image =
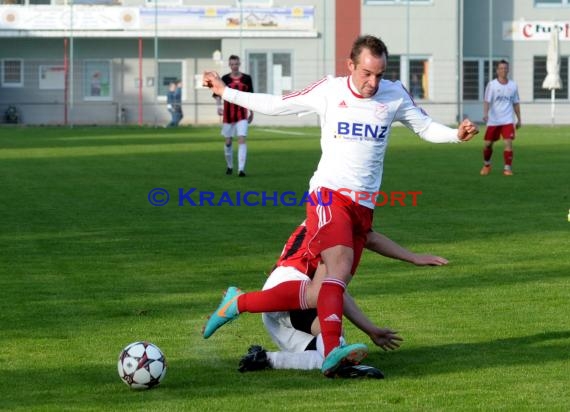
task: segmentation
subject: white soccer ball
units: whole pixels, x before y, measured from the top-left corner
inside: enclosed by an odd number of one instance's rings
[[[118,361],[118,373],[123,382],[133,389],[149,389],[159,384],[163,379],[166,373],[167,367],[166,359],[161,350],[154,344],[145,341],[135,342],[130,344],[121,351]]]

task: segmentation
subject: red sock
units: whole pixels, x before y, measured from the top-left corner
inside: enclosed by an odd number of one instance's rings
[[[513,151],[506,151],[505,149],[504,154],[503,152],[505,166],[507,166],[511,167],[512,165],[513,155]]]
[[[342,329],[343,303],[343,294],[346,288],[346,284],[340,280],[334,279],[327,279],[323,281],[318,297],[317,304],[318,315],[324,346],[324,356],[326,357],[335,347],[339,346]]]
[[[281,283],[274,287],[266,290],[246,293],[238,297],[238,309],[239,313],[247,312],[252,313],[283,311],[295,310],[308,308],[305,301],[306,293],[306,288],[308,281],[302,281],[289,281]]]
[[[484,161],[486,162],[490,162],[492,155],[493,151],[491,147],[486,147],[485,149],[484,147],[483,153]]]

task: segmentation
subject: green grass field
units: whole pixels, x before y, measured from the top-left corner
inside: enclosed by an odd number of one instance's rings
[[[570,262],[569,221],[570,132],[569,128],[524,127],[515,141],[514,177],[501,176],[502,145],[495,150],[495,170],[489,177],[480,177],[482,136],[462,145],[432,145],[422,141],[403,128],[394,129],[386,160],[383,191],[421,191],[417,205],[377,208],[374,227],[413,251],[443,255],[452,262],[446,267],[424,268],[366,253],[349,291],[373,321],[399,330],[405,341],[400,350],[385,353],[373,346],[366,362],[382,369],[388,377],[382,381],[328,380],[317,371],[270,371],[241,374],[236,371],[238,360],[253,342],[275,350],[257,315],[244,315],[205,341],[199,333],[206,316],[217,306],[223,290],[232,283],[248,290],[259,289],[292,229],[304,218],[304,207],[190,206],[177,204],[178,189],[230,193],[253,191],[303,192],[320,156],[318,129],[251,129],[247,179],[226,175],[218,127],[177,129],[41,128],[0,128],[0,341],[0,410],[87,411],[272,411],[529,410],[567,411],[570,404]],[[118,379],[115,362],[122,347],[136,340],[148,340],[162,348],[170,364],[166,378],[158,388],[144,392],[131,391]],[[171,199],[165,207],[151,207],[146,196],[156,186],[170,191]],[[348,341],[371,343],[362,333],[347,323]]]

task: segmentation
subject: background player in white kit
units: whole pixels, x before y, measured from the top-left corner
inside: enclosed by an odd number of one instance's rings
[[[409,94],[399,81],[393,82],[382,79],[386,69],[388,52],[384,43],[375,36],[361,36],[355,40],[347,63],[351,76],[337,77],[328,76],[302,90],[283,96],[241,92],[227,88],[216,72],[205,72],[204,83],[225,100],[267,115],[283,115],[316,112],[321,120],[321,140],[322,156],[310,183],[310,197],[312,201],[307,202],[307,234],[309,241],[306,251],[310,259],[317,259],[325,264],[327,273],[320,290],[317,302],[318,316],[324,344],[325,359],[321,370],[325,376],[332,377],[345,361],[360,361],[369,351],[364,344],[341,345],[343,294],[358,265],[367,235],[371,229],[374,204],[373,194],[380,189],[383,169],[383,161],[393,121],[400,121],[425,140],[435,143],[456,143],[469,140],[478,132],[477,126],[466,118],[456,130],[434,122],[423,110],[416,106]],[[261,293],[244,294],[236,288],[230,288],[218,308],[210,317],[204,329],[204,337],[208,338],[221,326],[244,312],[264,312],[303,309],[306,305],[302,281],[289,281]]]
[[[509,69],[509,63],[502,59],[498,64],[496,70],[497,78],[489,82],[485,90],[483,109],[483,120],[487,125],[484,141],[483,157],[484,163],[483,167],[479,173],[483,176],[488,175],[491,171],[491,159],[493,151],[493,145],[502,135],[504,142],[504,167],[503,174],[506,176],[513,176],[512,167],[513,153],[512,142],[515,138],[515,130],[521,127],[520,101],[517,84],[512,80],[508,79]],[[516,126],[513,122],[515,113],[517,119]]]

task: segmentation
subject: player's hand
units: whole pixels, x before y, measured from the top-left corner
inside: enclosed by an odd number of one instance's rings
[[[484,115],[482,119],[484,123],[487,123],[488,121],[488,116],[486,115]]]
[[[205,71],[203,75],[203,86],[207,87],[211,89],[213,93],[221,97],[226,86],[225,84],[221,79],[218,73],[214,71]]]
[[[416,254],[412,260],[412,264],[419,266],[439,266],[446,265],[449,263],[447,259],[439,256],[429,255],[422,255]]]
[[[517,122],[515,127],[517,128],[515,129],[518,129],[522,126],[521,121],[519,121]]]
[[[217,114],[220,116],[224,115],[223,114],[223,107],[221,106],[220,105],[217,109]]]
[[[248,124],[251,124],[253,120],[253,118],[254,116],[252,111],[249,111],[248,122]]]
[[[403,340],[400,336],[397,335],[398,332],[387,328],[377,328],[368,334],[371,339],[377,346],[381,347],[384,351],[393,350],[399,348],[400,344]]]
[[[478,126],[472,122],[468,119],[466,119],[459,125],[458,130],[458,138],[462,141],[467,141],[472,139],[479,131]]]

